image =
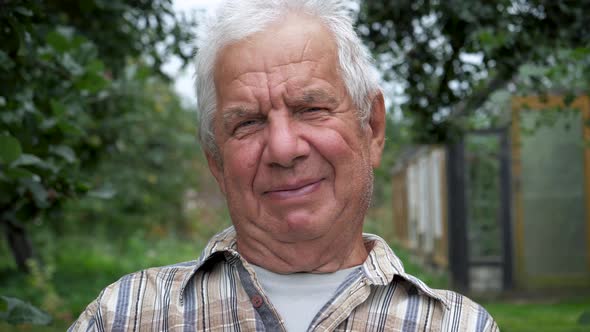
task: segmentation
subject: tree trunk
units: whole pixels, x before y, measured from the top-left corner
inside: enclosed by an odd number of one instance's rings
[[[3,220],[2,224],[4,225],[6,237],[16,264],[19,270],[23,272],[29,272],[29,268],[27,262],[34,257],[32,244],[24,227],[7,220]]]

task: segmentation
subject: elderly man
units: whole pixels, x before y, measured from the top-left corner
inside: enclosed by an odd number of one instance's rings
[[[362,233],[363,222],[370,200],[373,182],[372,169],[378,166],[384,144],[385,114],[383,99],[369,55],[354,32],[346,7],[340,1],[300,0],[246,0],[228,2],[222,5],[198,56],[197,79],[201,139],[211,171],[225,196],[234,226],[213,237],[197,261],[149,269],[126,276],[104,290],[72,327],[71,331],[209,331],[328,331],[497,331],[496,323],[481,306],[454,292],[430,289],[416,278],[404,272],[402,264],[385,242],[377,236]]]

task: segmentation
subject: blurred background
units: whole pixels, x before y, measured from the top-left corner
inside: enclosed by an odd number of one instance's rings
[[[376,186],[365,229],[383,236],[405,263],[406,269],[434,287],[456,289],[480,301],[497,320],[502,331],[590,331],[590,11],[590,1],[510,0],[486,1],[399,0],[395,1],[350,1],[350,8],[357,19],[357,29],[373,53],[382,76],[388,110],[387,139],[382,166],[375,172]],[[230,225],[225,203],[209,173],[197,140],[192,58],[198,46],[203,21],[219,1],[119,0],[0,0],[0,323],[0,331],[63,331],[105,287],[127,273],[150,267],[196,259],[209,237]]]

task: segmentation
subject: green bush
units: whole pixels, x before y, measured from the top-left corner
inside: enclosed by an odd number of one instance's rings
[[[27,233],[28,225],[59,209],[67,199],[83,193],[91,188],[80,171],[88,171],[103,158],[108,158],[118,139],[126,129],[116,125],[121,118],[130,117],[140,109],[141,105],[128,104],[130,100],[126,86],[130,84],[129,77],[143,82],[149,77],[165,78],[160,69],[163,62],[172,56],[178,56],[185,62],[190,59],[193,49],[188,46],[193,37],[194,22],[174,16],[170,0],[120,1],[62,1],[6,0],[0,9],[0,222],[5,230],[9,246],[20,269],[26,270],[26,261],[34,256]],[[150,66],[142,66],[135,75],[129,75],[129,63],[138,59]]]

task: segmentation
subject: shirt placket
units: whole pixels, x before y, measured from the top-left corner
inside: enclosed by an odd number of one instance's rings
[[[229,261],[236,266],[242,285],[261,321],[260,330],[275,331],[281,331],[286,332],[285,325],[280,316],[263,291],[262,288],[256,280],[252,277],[251,272],[246,269],[245,264],[247,264],[236,251],[228,253],[232,256]]]

